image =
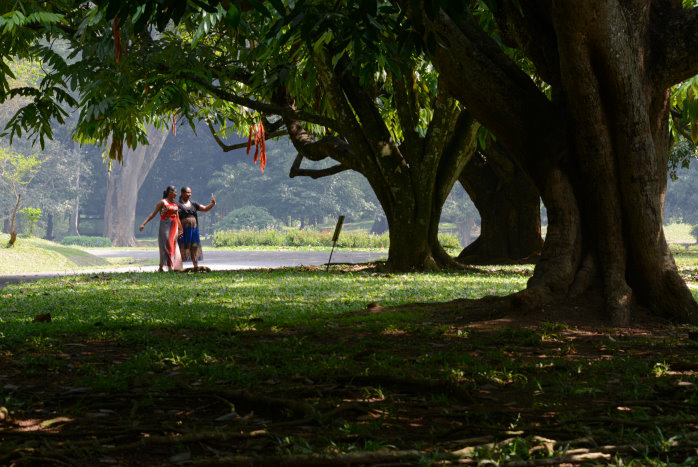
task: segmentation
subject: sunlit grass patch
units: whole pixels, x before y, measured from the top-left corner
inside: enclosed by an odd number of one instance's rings
[[[108,266],[110,262],[90,254],[78,248],[62,245],[34,237],[24,237],[20,236],[12,247],[6,247],[9,240],[9,234],[0,234],[0,275],[28,273],[42,271],[71,271],[87,267],[91,268]]]
[[[21,348],[28,352],[60,352],[66,336],[81,336],[81,340],[111,343],[142,351],[113,367],[84,368],[74,374],[94,379],[97,386],[121,388],[139,369],[158,375],[161,361],[177,368],[176,372],[210,382],[225,379],[253,382],[255,378],[275,378],[288,371],[312,375],[365,371],[392,374],[400,369],[403,351],[395,355],[380,349],[389,340],[418,356],[421,347],[404,340],[410,336],[440,339],[450,330],[423,322],[422,316],[413,313],[352,315],[373,301],[384,307],[416,302],[425,303],[512,293],[524,287],[526,276],[490,274],[376,274],[361,272],[325,272],[320,268],[214,272],[203,275],[124,273],[65,277],[11,285],[0,291],[0,350]],[[343,331],[347,326],[384,336],[381,340],[346,341]],[[418,359],[422,371],[435,372],[434,361],[444,361],[438,352]],[[370,371],[357,367],[352,354],[370,353]],[[32,317],[42,313],[51,313],[51,323],[32,323]],[[251,374],[248,370],[252,361],[266,361]],[[311,340],[296,335],[299,325]],[[249,348],[248,339],[256,339],[259,348]]]
[[[40,313],[51,312],[54,320],[53,327],[99,322],[105,324],[163,326],[210,326],[229,323],[243,317],[264,317],[277,324],[306,321],[318,315],[331,315],[365,308],[370,301],[386,306],[415,302],[435,302],[512,293],[524,287],[527,275],[434,273],[430,274],[373,274],[360,272],[326,273],[320,269],[271,269],[246,271],[213,272],[206,275],[146,274],[135,273],[64,277],[32,283],[10,285],[0,293],[0,309],[12,307],[15,313],[0,316],[10,327]]]
[[[690,232],[693,227],[691,224],[681,223],[671,223],[663,227],[667,242],[671,244],[696,244],[696,239]]]

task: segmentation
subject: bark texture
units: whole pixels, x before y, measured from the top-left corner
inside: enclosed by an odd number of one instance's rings
[[[21,194],[16,194],[16,202],[11,217],[9,230],[10,236],[9,244],[12,245],[16,242],[17,234],[14,229],[16,217],[19,207],[21,200]]]
[[[479,154],[474,156],[460,175],[459,180],[478,210],[481,220],[481,232],[479,237],[458,255],[457,260],[465,264],[496,264],[522,262],[535,262],[542,248],[540,216],[540,197],[533,183],[509,157],[505,152],[492,142],[487,145],[486,158]]]
[[[110,239],[114,246],[135,246],[135,213],[139,190],[153,165],[168,135],[168,131],[162,131],[150,126],[146,129],[150,144],[138,146],[135,150],[127,150],[122,165],[114,165],[108,175],[108,182],[104,216],[104,236]]]
[[[541,256],[527,288],[518,295],[520,305],[531,308],[584,296],[587,300],[598,297],[612,323],[627,324],[635,306],[642,306],[658,316],[684,322],[698,322],[698,306],[678,272],[663,234],[662,215],[669,147],[668,87],[698,73],[698,64],[685,42],[698,43],[698,9],[683,9],[680,1],[664,0],[642,2],[607,0],[521,2],[498,0],[495,16],[504,42],[521,50],[535,65],[537,74],[550,85],[550,100],[502,51],[466,10],[440,10],[434,15],[425,14],[430,2],[409,2],[411,17],[424,27],[424,37],[434,36],[448,46],[428,50],[449,89],[497,139],[533,180],[547,208],[549,225]]]
[[[78,158],[76,166],[76,176],[75,197],[73,207],[70,214],[68,235],[75,236],[80,235],[79,230],[80,199],[80,184],[82,161],[82,153],[77,143],[75,143],[73,150],[78,153]]]

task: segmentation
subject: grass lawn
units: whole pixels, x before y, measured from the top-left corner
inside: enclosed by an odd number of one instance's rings
[[[672,223],[664,226],[665,235],[668,243],[673,244],[696,244],[696,239],[690,232],[693,227],[692,225],[683,223]]]
[[[0,275],[9,274],[16,274],[43,271],[57,271],[74,270],[82,268],[96,268],[110,266],[110,262],[87,253],[78,247],[66,246],[34,237],[18,237],[13,247],[7,247],[10,236],[6,234],[0,234]]]
[[[366,268],[303,268],[183,274],[91,274],[9,285],[0,291],[0,465],[161,465],[165,464],[292,465],[428,465],[444,461],[480,465],[695,465],[698,439],[698,343],[688,327],[661,326],[620,329],[579,326],[541,319],[522,322],[497,312],[493,303],[460,300],[504,295],[524,288],[532,267],[486,267],[475,273],[387,274]],[[686,279],[698,280],[698,252],[676,253]],[[51,313],[51,322],[32,322],[36,315]],[[459,299],[439,307],[431,303]]]

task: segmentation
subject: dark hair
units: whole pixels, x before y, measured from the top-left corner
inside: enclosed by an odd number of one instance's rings
[[[167,186],[163,193],[163,198],[167,198],[167,194],[170,192],[175,192],[175,194],[177,190],[175,186],[173,185],[169,185],[171,186]]]
[[[184,187],[181,187],[179,200],[183,202],[182,197],[181,195],[188,189],[192,189],[191,188],[187,186],[182,186]]]

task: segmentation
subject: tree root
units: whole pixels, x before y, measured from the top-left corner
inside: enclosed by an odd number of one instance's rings
[[[530,436],[529,460],[500,461],[500,457],[517,438],[509,438],[499,441],[492,435],[455,441],[448,444],[467,445],[459,449],[450,451],[386,450],[372,451],[358,451],[338,454],[322,453],[307,454],[239,455],[222,456],[215,449],[215,463],[245,466],[300,466],[402,465],[421,462],[438,463],[442,465],[480,465],[484,454],[504,467],[528,467],[597,462],[604,463],[619,455],[645,455],[656,451],[660,447],[643,444],[613,445],[599,445],[591,436],[562,441],[536,436]],[[273,440],[279,437],[269,429],[306,423],[317,419],[305,419],[268,425],[266,429],[245,432],[229,429],[211,430],[144,437],[135,442],[109,447],[107,439],[99,438],[70,443],[73,448],[101,445],[104,452],[112,454],[127,451],[136,451],[158,446],[175,446],[211,442],[224,443],[228,449],[245,449],[240,446],[230,446],[236,441],[241,442],[259,439]],[[44,438],[45,449],[40,448],[37,439],[29,441],[0,456],[0,463],[16,461],[43,463],[53,465],[70,465],[66,457],[57,454],[56,448]],[[695,449],[698,444],[698,432],[692,432],[671,441],[669,449],[673,451]],[[319,415],[326,417],[332,417],[349,410],[367,411],[363,404],[349,403]],[[192,459],[191,464],[211,464],[212,458]],[[562,450],[564,454],[553,456],[556,450]],[[138,431],[148,431],[141,427]]]
[[[187,433],[170,436],[163,435],[144,437],[135,442],[111,447],[107,448],[109,452],[125,451],[132,450],[158,445],[179,445],[189,443],[196,443],[206,441],[219,441],[246,440],[263,437],[273,437],[267,430],[257,430],[245,433],[217,430],[215,431],[202,431],[194,433]]]
[[[372,375],[368,376],[360,375],[335,376],[332,380],[345,384],[355,384],[375,386],[400,387],[412,393],[443,394],[469,403],[473,403],[474,399],[471,393],[458,385],[439,382],[431,382],[406,378],[400,378],[388,375]]]
[[[310,404],[290,399],[286,399],[254,394],[248,390],[222,390],[218,391],[204,390],[197,390],[185,385],[187,392],[187,397],[201,396],[222,397],[227,401],[230,400],[233,404],[237,404],[241,405],[245,404],[263,407],[265,411],[273,410],[279,413],[287,412],[291,415],[306,417],[315,415],[316,411]]]
[[[315,416],[284,422],[279,422],[271,424],[267,426],[268,429],[304,425],[317,422],[319,419],[323,419],[331,418],[346,412],[357,411],[364,413],[370,412],[370,408],[358,403],[348,403],[326,412],[320,413]]]
[[[223,465],[250,466],[272,466],[295,467],[330,466],[369,465],[381,464],[400,465],[404,463],[412,464],[425,458],[434,458],[428,454],[415,450],[395,451],[355,452],[335,455],[325,454],[283,455],[249,456],[227,456],[216,459],[217,462]],[[211,461],[194,462],[192,464],[207,464]]]
[[[411,450],[356,452],[337,454],[272,455],[260,456],[228,456],[216,458],[216,463],[243,466],[281,466],[285,467],[320,466],[383,465],[411,465],[417,462],[439,462],[439,466],[454,463],[460,465],[480,465],[482,460],[471,458],[477,451],[504,445],[512,440],[507,440],[503,442],[468,447],[452,452],[434,452]],[[615,455],[624,453],[643,452],[648,448],[644,445],[624,445],[620,446],[603,446],[596,449],[583,448],[568,450],[564,455],[527,460],[519,460],[496,463],[501,467],[526,467],[551,466],[565,464],[578,464],[601,461],[605,462],[610,460]],[[210,460],[192,461],[194,465],[210,464]],[[548,445],[554,445],[558,446],[569,444],[546,440]]]

